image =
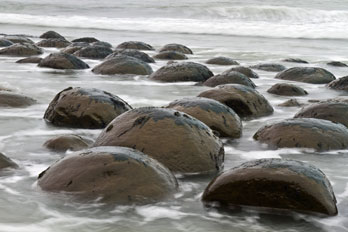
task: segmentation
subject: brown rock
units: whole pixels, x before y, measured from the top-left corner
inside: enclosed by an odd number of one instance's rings
[[[47,141],[43,144],[43,146],[53,151],[61,152],[65,152],[68,150],[74,151],[78,151],[89,147],[93,142],[83,138],[83,137],[76,135],[60,135],[62,136],[57,136]]]
[[[49,47],[64,48],[70,45],[71,43],[68,41],[64,39],[46,39],[39,41],[39,42],[35,44],[40,47]]]
[[[348,76],[343,76],[345,77],[342,77],[336,80],[331,81],[328,85],[329,88],[339,90],[348,90]]]
[[[38,47],[32,44],[15,44],[4,48],[0,50],[0,55],[15,56],[29,56],[40,55],[43,53],[41,49]]]
[[[211,77],[203,83],[203,85],[211,87],[215,87],[219,85],[228,84],[239,84],[247,86],[251,88],[255,88],[256,86],[253,81],[243,74],[239,72],[233,71],[232,71],[225,74],[219,74],[212,77]]]
[[[180,52],[172,51],[163,51],[153,56],[153,58],[157,59],[170,60],[185,60],[189,58],[184,54]]]
[[[168,44],[164,46],[160,49],[160,52],[169,51],[174,51],[179,52],[185,54],[193,54],[192,50],[184,45],[180,44],[172,43],[173,44]]]
[[[257,69],[265,71],[274,72],[280,72],[286,69],[286,67],[284,65],[272,63],[262,63],[264,64],[259,64],[251,66],[251,68]]]
[[[58,69],[85,69],[89,68],[88,64],[73,55],[65,53],[53,53],[42,59],[38,65],[40,67],[44,67]]]
[[[49,39],[64,39],[65,41],[65,38],[61,35],[58,33],[54,31],[48,31],[46,32],[39,36],[41,37],[38,38]]]
[[[19,94],[13,93],[6,91],[0,91],[0,107],[26,107],[36,104],[36,100],[33,99],[29,97]]]
[[[287,107],[299,107],[305,105],[299,102],[295,99],[290,99],[280,104],[278,104],[278,106]]]
[[[297,81],[302,82],[316,84],[325,84],[330,82],[336,79],[334,75],[326,70],[321,68],[313,67],[295,67],[283,71],[279,73],[275,76],[275,78],[285,80]]]
[[[127,49],[144,50],[154,50],[154,48],[150,45],[143,42],[137,41],[128,41],[120,44],[115,48],[120,49]]]
[[[236,61],[228,57],[224,57],[220,56],[221,57],[215,57],[210,59],[206,61],[207,64],[224,65],[238,65],[240,64]]]
[[[2,170],[6,168],[16,168],[19,166],[9,158],[3,154],[1,152],[0,154],[0,170]]]
[[[236,71],[234,72],[239,72],[243,74],[249,78],[259,78],[258,74],[256,73],[251,69],[247,67],[241,66],[235,66],[237,67],[233,67],[223,72],[222,75],[228,74],[228,73],[232,72]]]
[[[285,83],[278,83],[274,85],[271,88],[266,91],[269,93],[285,96],[300,96],[307,95],[308,93],[307,91],[300,87],[293,84]]]
[[[37,64],[41,62],[42,58],[40,57],[26,57],[28,58],[24,58],[16,61],[16,63],[35,63]]]

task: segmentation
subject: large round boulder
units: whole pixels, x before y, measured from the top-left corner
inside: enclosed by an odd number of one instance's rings
[[[134,148],[143,152],[162,163],[171,170],[175,172],[188,173],[206,173],[215,172],[221,170],[223,166],[224,156],[224,150],[223,145],[210,128],[199,120],[179,111],[169,109],[150,107],[144,107],[131,110],[117,117],[104,129],[95,142],[94,146],[122,146]]]
[[[76,39],[72,40],[72,42],[78,42],[91,43],[98,42],[99,40],[93,37],[83,37]]]
[[[174,51],[179,52],[185,54],[193,54],[192,50],[186,46],[181,44],[171,43],[172,44],[168,44],[162,47],[159,51],[159,52],[170,51]]]
[[[274,85],[271,88],[266,91],[269,93],[285,96],[300,96],[307,95],[308,93],[307,91],[300,87],[293,84],[285,83],[278,83]]]
[[[0,38],[0,47],[7,47],[12,45],[14,44],[10,41],[3,38]]]
[[[151,66],[147,63],[143,61],[136,58],[124,55],[119,55],[112,58],[108,59],[102,63],[96,66],[92,69],[92,72],[99,74],[105,75],[124,74],[147,75],[148,75],[153,72]]]
[[[286,69],[286,67],[284,65],[272,63],[262,63],[264,64],[259,64],[251,66],[251,68],[257,69],[265,71],[274,72],[280,72]]]
[[[185,60],[189,58],[183,53],[174,51],[163,51],[153,56],[153,58],[157,59],[168,60]]]
[[[321,103],[313,104],[302,109],[293,117],[298,118],[315,118],[328,120],[336,123],[340,123],[344,125],[348,128],[348,103],[338,102],[329,102],[325,103]]]
[[[146,204],[168,199],[176,191],[178,185],[176,179],[170,171],[160,163],[141,152],[130,148],[120,147],[98,147],[71,154],[65,157],[52,165],[38,176],[38,184],[42,190],[52,192],[61,192],[73,194],[80,199],[89,200],[94,200],[100,197],[103,202],[119,204]]]
[[[48,121],[57,126],[73,127],[78,128],[103,128],[117,116],[131,109],[131,107],[124,101],[120,98],[110,93],[98,89],[74,88],[70,87],[58,93],[49,105],[43,117]]]
[[[251,69],[247,67],[241,66],[235,66],[237,67],[233,67],[227,70],[222,73],[224,75],[234,71],[239,72],[243,74],[249,78],[259,78],[259,75]]]
[[[288,119],[262,127],[254,134],[253,138],[274,148],[282,148],[286,147],[293,148],[311,148],[320,151],[343,149],[348,149],[348,129],[344,125],[331,122],[327,120],[311,118],[297,118],[293,119]]]
[[[27,44],[14,44],[10,46],[4,48],[0,50],[0,55],[17,56],[30,56],[39,55],[43,53],[41,49],[35,45],[26,43]]]
[[[239,138],[242,133],[242,123],[238,115],[229,107],[219,102],[212,99],[195,97],[193,98],[186,98],[174,101],[170,103],[167,107],[176,110],[186,113],[198,119],[210,127],[213,131],[217,131],[221,137]]]
[[[43,144],[43,146],[50,150],[58,152],[66,152],[67,150],[76,151],[85,149],[89,147],[92,143],[91,141],[83,138],[83,137],[76,135],[60,135],[62,136],[57,136],[47,141]]]
[[[331,81],[328,85],[329,88],[339,90],[348,90],[348,76],[343,76],[345,77],[342,77],[336,80]]]
[[[171,82],[190,81],[197,82],[203,82],[205,81],[212,76],[213,76],[213,73],[205,66],[204,65],[192,62],[183,62],[181,63],[172,63],[162,67],[155,72],[151,75],[150,74],[149,78],[156,81]]]
[[[60,48],[64,48],[70,45],[71,43],[68,41],[64,39],[59,39],[53,38],[55,39],[46,39],[39,41],[39,42],[35,44],[40,47],[51,47]]]
[[[218,101],[228,106],[234,110],[240,117],[257,117],[269,115],[273,113],[273,108],[263,95],[262,95],[254,89],[243,85],[235,84],[228,84],[224,85],[220,85],[214,88],[200,93],[197,97],[203,97],[213,99]]]
[[[217,203],[222,207],[232,207],[239,206],[256,207],[263,210],[268,209],[272,210],[276,209],[282,212],[285,210],[290,211],[295,211],[303,213],[318,213],[332,216],[337,214],[336,199],[330,183],[324,173],[316,167],[301,161],[278,159],[264,159],[249,161],[222,173],[210,182],[204,192],[202,199],[207,205],[213,205]]]
[[[85,69],[89,68],[88,64],[87,64],[78,58],[73,55],[65,53],[53,53],[42,59],[38,65],[40,67],[44,67],[58,69]]]
[[[212,77],[211,77],[203,83],[203,85],[211,87],[215,87],[219,85],[228,84],[239,84],[247,86],[253,88],[257,87],[256,86],[253,81],[243,74],[239,72],[235,71],[232,71],[225,74],[219,74]]]
[[[36,100],[32,98],[20,94],[14,93],[12,93],[8,91],[0,91],[0,107],[26,107],[36,104]]]
[[[0,170],[7,168],[16,168],[19,166],[16,163],[6,156],[4,154],[0,153]]]
[[[288,80],[302,82],[316,84],[325,84],[330,82],[336,79],[334,75],[328,71],[322,68],[312,67],[295,67],[288,69],[281,72],[276,75],[275,78],[284,80]]]
[[[48,31],[46,32],[39,36],[41,37],[38,38],[47,39],[64,39],[65,41],[65,38],[61,35],[58,33],[54,31]]]
[[[120,55],[124,55],[136,58],[141,60],[147,63],[155,63],[154,59],[152,58],[147,54],[138,50],[132,49],[124,49],[122,50],[117,50],[115,51],[111,54],[106,57],[106,59],[114,58],[115,57]]]
[[[95,45],[91,46],[83,47],[72,54],[76,55],[75,56],[92,59],[103,59],[109,55],[113,52],[111,48],[103,46],[96,46]]]
[[[206,64],[224,65],[238,65],[240,64],[236,61],[228,57],[218,56],[220,57],[215,57],[210,59],[206,61]]]
[[[115,48],[120,49],[127,49],[144,50],[154,50],[154,48],[150,45],[146,43],[138,41],[128,41],[120,44]]]

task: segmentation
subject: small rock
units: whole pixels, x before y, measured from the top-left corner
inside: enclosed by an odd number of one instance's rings
[[[174,51],[179,52],[185,54],[193,54],[192,50],[184,45],[180,44],[172,43],[173,44],[168,44],[162,47],[159,52],[170,51]]]
[[[2,38],[0,38],[0,47],[7,47],[12,45],[14,44],[10,41]]]
[[[38,65],[40,67],[45,67],[57,69],[85,69],[89,68],[88,64],[87,64],[78,58],[73,55],[65,53],[53,53],[42,59]]]
[[[19,166],[16,163],[6,156],[4,154],[0,153],[0,170],[2,170],[6,168],[16,168]]]
[[[65,40],[65,38],[61,35],[58,33],[54,31],[48,31],[46,32],[39,36],[41,37],[38,38],[49,39],[61,39]]]
[[[163,51],[153,56],[153,58],[157,59],[170,60],[184,60],[188,59],[186,55],[180,52],[172,51]]]
[[[43,53],[41,49],[38,47],[32,44],[13,44],[13,45],[6,47],[0,50],[0,55],[17,56],[29,56],[40,55]]]
[[[280,104],[278,104],[278,106],[287,107],[299,107],[305,105],[297,101],[297,99],[290,99]]]
[[[8,91],[0,91],[0,107],[27,107],[37,103],[35,99],[19,94],[13,93],[12,93]]]
[[[154,50],[154,48],[150,45],[143,42],[137,41],[128,41],[120,44],[115,48],[120,49],[127,49],[144,50]]]
[[[83,37],[81,38],[80,38],[72,40],[72,42],[80,42],[91,43],[98,42],[99,40],[93,37]]]
[[[206,61],[206,64],[225,65],[238,65],[240,64],[236,61],[228,57],[224,57],[220,56],[221,57],[215,57],[210,59]]]
[[[342,77],[336,80],[331,81],[328,85],[329,88],[337,90],[348,90],[348,76],[343,76],[345,77]]]
[[[28,58],[24,58],[16,61],[16,63],[34,63],[39,64],[37,63],[41,62],[42,58],[40,57],[26,57]]]
[[[98,42],[94,42],[90,45],[95,46],[102,46],[110,48],[112,48],[112,45],[110,43],[102,41],[96,41]]]
[[[286,67],[284,65],[272,63],[265,63],[263,64],[259,64],[251,66],[250,67],[255,69],[264,70],[262,71],[276,72],[280,72],[286,69]]]
[[[88,46],[77,50],[75,53],[72,53],[76,56],[91,59],[103,59],[109,55],[113,52],[111,48],[103,46]]]
[[[35,44],[40,47],[49,47],[64,48],[70,45],[71,43],[68,41],[64,39],[45,39]]]
[[[111,54],[106,57],[106,59],[114,58],[115,57],[119,55],[124,55],[136,58],[141,60],[147,63],[155,63],[154,59],[152,58],[147,54],[138,50],[132,49],[125,49],[123,50],[117,50],[115,51]]]
[[[292,84],[284,83],[278,83],[274,85],[269,89],[266,91],[269,93],[285,96],[301,96],[306,95],[309,93],[300,87]]]
[[[233,71],[239,72],[243,74],[249,78],[259,78],[258,74],[256,73],[251,69],[247,67],[241,66],[236,66],[238,67],[233,67],[223,72],[222,75],[228,74],[230,72],[235,72]]]
[[[228,84],[239,84],[247,86],[253,88],[257,87],[256,86],[253,81],[243,74],[239,72],[233,71],[231,71],[226,74],[216,75],[212,77],[211,77],[203,83],[203,85],[211,87],[215,87],[219,85]]]
[[[34,42],[30,39],[22,36],[18,36],[12,35],[14,36],[6,36],[3,38],[12,42],[12,43],[19,44],[34,44]]]
[[[77,135],[60,135],[62,136],[57,136],[47,141],[43,144],[43,146],[53,151],[60,152],[66,152],[67,150],[76,151],[84,149],[89,147],[93,142],[87,140]]]
[[[308,62],[304,60],[297,58],[287,58],[282,61],[286,62],[299,63],[307,64]]]
[[[327,65],[339,67],[348,67],[348,65],[342,62],[336,61],[330,61],[332,62],[328,62]]]

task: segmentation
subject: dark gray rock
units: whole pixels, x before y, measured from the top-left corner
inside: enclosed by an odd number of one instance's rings
[[[233,71],[239,72],[243,74],[249,78],[259,78],[258,74],[256,73],[251,69],[247,67],[241,66],[235,66],[237,67],[233,67],[223,72],[222,75],[228,74],[230,72],[235,72]]]
[[[38,47],[32,44],[13,44],[13,45],[6,47],[0,50],[0,55],[15,56],[30,56],[39,55],[43,53],[41,49]]]
[[[316,84],[325,84],[330,82],[336,79],[334,75],[328,71],[324,69],[315,67],[294,67],[281,72],[276,75],[275,78],[285,80],[297,81],[302,82]]]
[[[41,67],[45,67],[57,69],[85,69],[89,68],[88,64],[87,64],[78,58],[73,55],[65,53],[54,53],[49,55],[39,62],[38,66]]]
[[[259,64],[251,66],[250,67],[250,68],[257,69],[265,71],[274,72],[280,72],[286,69],[286,67],[284,65],[272,63],[265,63],[263,64]]]
[[[111,48],[103,46],[88,46],[77,50],[77,51],[73,53],[75,56],[92,59],[103,59],[109,55],[113,52]]]
[[[240,64],[236,61],[228,57],[224,57],[220,56],[221,57],[215,57],[210,59],[206,61],[207,64],[224,65],[238,65]]]
[[[119,55],[124,55],[136,58],[141,60],[147,63],[155,63],[154,59],[152,58],[147,54],[138,50],[132,49],[125,49],[123,50],[117,50],[115,51],[111,54],[106,57],[106,59],[114,58],[115,57]]]
[[[59,39],[53,38],[55,39],[46,39],[39,41],[41,42],[36,43],[37,46],[42,47],[49,47],[64,48],[70,45],[71,43],[68,41],[64,39]]]
[[[54,31],[48,31],[46,32],[39,36],[41,37],[38,38],[47,39],[61,39],[65,40],[65,38],[61,35],[58,33]]]
[[[188,59],[186,55],[180,52],[172,51],[163,51],[153,56],[153,58],[157,59],[170,60],[184,60]]]
[[[72,40],[72,42],[80,42],[91,43],[98,42],[99,40],[93,37],[83,37],[81,38],[80,38]]]
[[[90,45],[95,46],[102,46],[110,48],[112,48],[112,45],[110,43],[103,41],[96,41],[98,42],[94,42]]]
[[[285,96],[300,96],[307,95],[308,93],[307,91],[300,87],[292,84],[286,83],[278,83],[274,85],[269,89],[266,91],[269,93]]]
[[[338,61],[330,61],[332,62],[328,62],[327,65],[338,67],[348,67],[348,65],[342,62]]]
[[[0,91],[0,107],[27,107],[37,103],[35,99],[19,94],[13,93],[12,93],[8,91]]]
[[[30,39],[26,37],[22,36],[18,36],[12,35],[14,36],[7,35],[9,36],[5,36],[4,39],[11,41],[12,43],[21,44],[34,44],[34,42]]]
[[[28,58],[24,58],[16,61],[16,63],[34,63],[39,64],[37,63],[41,62],[42,58],[40,57],[26,57]]]
[[[137,41],[128,41],[120,44],[115,48],[120,49],[127,49],[144,50],[154,50],[154,48],[150,45],[143,42]]]
[[[343,76],[345,77],[342,77],[336,80],[331,81],[328,85],[329,88],[337,90],[348,90],[348,76]]]
[[[283,60],[284,62],[299,63],[307,64],[308,62],[304,60],[297,58],[287,58]]]
[[[14,44],[10,41],[2,38],[0,40],[0,47],[7,47],[12,45]]]
[[[159,51],[159,52],[168,51],[174,51],[179,52],[185,54],[193,54],[192,50],[186,46],[181,44],[171,43],[173,44],[168,44],[162,47]]]
[[[253,81],[248,78],[248,77],[241,73],[236,71],[232,71],[225,74],[221,74],[211,77],[203,83],[203,85],[211,87],[215,87],[219,85],[228,84],[239,84],[247,86],[253,88],[257,87],[256,86]]]

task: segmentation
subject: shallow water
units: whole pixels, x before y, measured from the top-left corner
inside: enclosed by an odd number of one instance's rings
[[[200,201],[201,194],[212,177],[179,178],[180,190],[173,201],[144,206],[109,206],[96,203],[84,204],[78,203],[66,195],[45,193],[36,187],[37,175],[55,161],[65,155],[48,151],[41,146],[44,142],[56,135],[73,133],[95,139],[101,131],[52,127],[42,119],[45,110],[56,93],[70,86],[103,89],[121,97],[134,107],[147,106],[163,106],[173,100],[196,95],[207,88],[188,83],[161,83],[148,81],[145,77],[102,76],[93,74],[90,70],[76,71],[65,71],[39,68],[32,64],[16,64],[17,57],[0,57],[0,86],[9,88],[37,99],[38,104],[22,109],[3,108],[0,112],[0,150],[19,164],[20,169],[7,171],[0,176],[0,231],[8,232],[33,231],[212,231],[348,231],[348,150],[320,153],[309,150],[291,149],[270,150],[251,139],[253,135],[263,124],[292,117],[300,108],[283,108],[276,105],[290,98],[268,94],[266,90],[275,83],[283,81],[273,79],[276,73],[259,71],[260,79],[253,79],[259,91],[270,101],[275,110],[273,115],[243,122],[243,137],[233,141],[226,141],[225,170],[251,159],[278,157],[294,159],[311,163],[324,171],[332,183],[338,202],[338,216],[327,218],[296,214],[287,216],[262,214],[255,211],[247,211],[231,214],[205,209]],[[93,36],[116,45],[127,40],[140,40],[151,44],[157,49],[165,44],[173,42],[182,43],[192,48],[194,55],[189,56],[191,61],[201,62],[218,55],[228,56],[237,60],[243,65],[250,65],[262,62],[278,62],[290,67],[298,64],[280,62],[282,58],[293,57],[305,59],[313,66],[326,68],[338,77],[347,75],[348,68],[328,67],[325,63],[331,60],[348,61],[347,31],[348,4],[343,1],[261,1],[193,1],[181,0],[173,2],[167,1],[113,1],[109,0],[95,1],[66,1],[13,0],[0,2],[0,34],[25,34],[37,36],[48,30],[53,29],[70,39],[85,36]],[[329,90],[324,85],[298,84],[310,93],[306,96],[296,98],[301,102],[306,102],[310,99],[325,99],[340,96],[347,96],[347,92]],[[230,67],[207,65],[217,75]],[[164,60],[151,65],[155,70],[164,65]],[[92,67],[101,61],[84,60]],[[57,49],[46,49],[44,56]]]

